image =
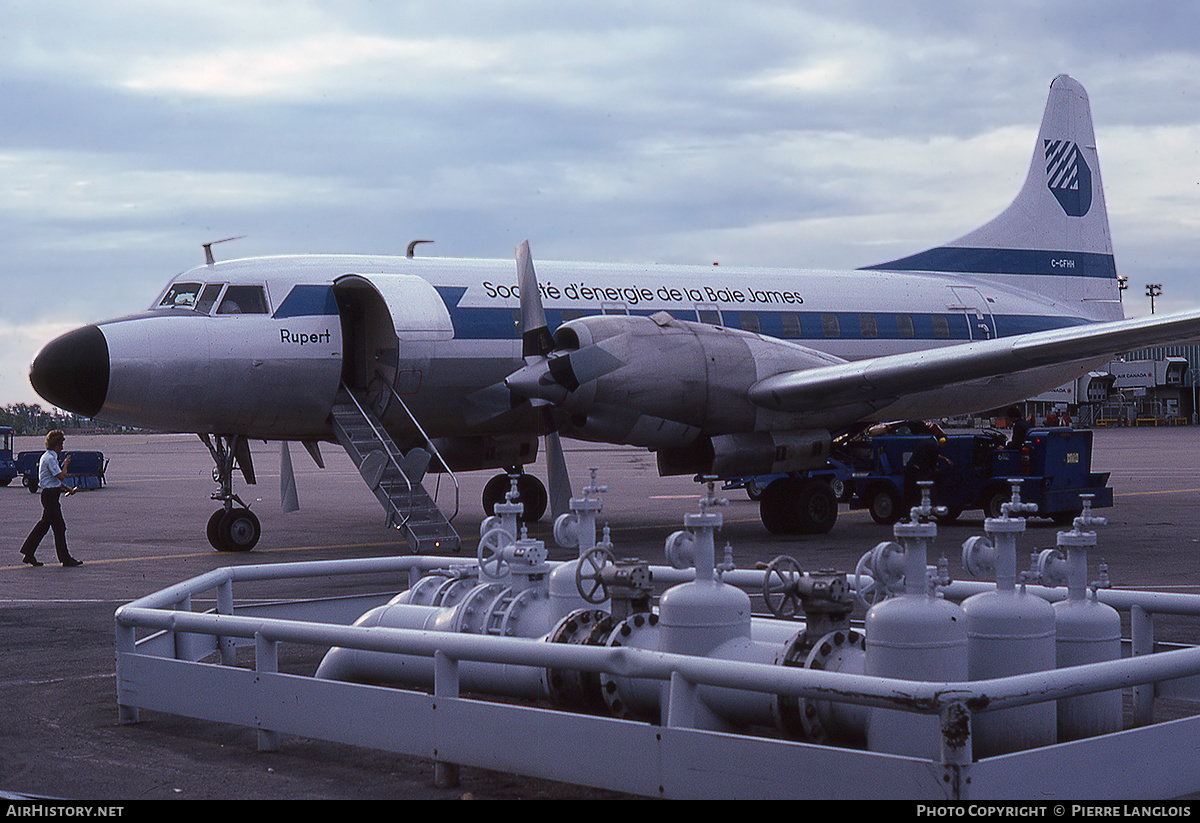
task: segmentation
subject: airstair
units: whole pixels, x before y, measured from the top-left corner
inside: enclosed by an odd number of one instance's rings
[[[367,401],[343,385],[333,406],[332,417],[335,435],[384,509],[389,526],[403,531],[414,553],[460,551],[460,539],[449,520],[457,513],[457,495],[454,513],[448,519],[422,483],[431,459],[440,459],[431,441],[426,437],[427,448],[415,447],[404,455],[387,432],[378,416]],[[424,434],[401,399],[393,392],[392,402],[398,402],[416,426]]]

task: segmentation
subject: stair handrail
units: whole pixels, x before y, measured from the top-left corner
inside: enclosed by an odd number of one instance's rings
[[[455,506],[453,514],[446,519],[451,523],[459,513],[461,488],[457,478],[450,468],[429,436],[417,420],[392,384],[384,380],[390,391],[392,396],[400,405],[429,448],[430,452],[441,465],[444,473],[449,475],[455,487]],[[434,497],[436,502],[437,493],[436,488]],[[438,481],[440,486],[440,475]]]
[[[343,381],[341,385],[344,392],[350,399],[358,410],[363,419],[371,429],[377,439],[384,447],[384,452],[391,463],[397,470],[401,478],[403,478],[408,488],[410,505],[412,501],[412,483],[387,447],[390,437],[380,433],[379,429],[374,423],[370,414],[365,410],[352,391]],[[400,519],[399,526],[406,527],[411,516],[411,508],[407,515],[403,513],[389,494],[387,500],[392,509]]]

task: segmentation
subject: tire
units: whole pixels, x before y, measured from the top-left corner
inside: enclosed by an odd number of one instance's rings
[[[510,481],[507,474],[499,474],[490,479],[485,485],[482,494],[482,503],[486,516],[493,516],[495,512],[495,506],[505,501],[505,496],[510,488]]]
[[[521,522],[532,523],[540,521],[547,508],[548,502],[548,494],[545,486],[537,476],[523,473],[519,477],[517,485],[520,498],[525,507]]]
[[[838,514],[838,504],[837,499],[829,484],[819,480],[808,480],[799,490],[795,507],[799,522],[799,532],[805,534],[824,534],[831,531],[836,522]]]
[[[981,507],[986,518],[1000,518],[1004,515],[1001,506],[1005,503],[1010,502],[1012,498],[1011,488],[1007,486],[993,485],[986,490],[983,496]]]
[[[525,506],[520,521],[524,523],[538,522],[545,513],[548,503],[548,494],[540,479],[533,475],[522,473],[517,479],[517,489],[520,502]],[[485,485],[482,495],[482,500],[485,513],[489,517],[495,515],[495,505],[504,502],[511,487],[510,477],[506,474],[499,474],[490,479]]]
[[[227,512],[223,512],[217,527],[218,536],[223,548],[218,550],[237,552],[251,551],[257,543],[261,535],[261,526],[257,516],[247,508],[234,508]]]
[[[793,478],[784,477],[774,480],[763,490],[759,501],[761,521],[770,533],[779,535],[799,532],[799,522],[794,513],[792,504],[799,492],[799,482]]]
[[[223,509],[218,509],[208,520],[206,528],[206,536],[211,546],[218,551],[224,551],[226,550],[220,536],[220,522],[225,513]]]
[[[868,510],[872,518],[877,524],[884,525],[895,524],[901,517],[902,502],[900,496],[894,488],[886,484],[877,484],[868,490],[866,500]]]

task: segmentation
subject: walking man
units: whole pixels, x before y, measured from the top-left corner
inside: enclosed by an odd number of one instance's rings
[[[57,555],[63,566],[68,568],[83,565],[80,561],[71,556],[68,550],[66,538],[66,526],[61,509],[60,496],[64,493],[73,494],[75,489],[65,485],[70,457],[62,460],[62,453],[66,435],[60,430],[53,430],[47,434],[45,441],[46,450],[39,461],[39,483],[42,507],[42,516],[22,545],[21,552],[24,563],[37,567],[44,565],[35,559],[34,554],[40,543],[48,531],[53,530]]]

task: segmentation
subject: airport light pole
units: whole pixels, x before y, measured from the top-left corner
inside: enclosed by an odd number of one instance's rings
[[[1154,314],[1154,298],[1162,294],[1162,289],[1161,284],[1146,284],[1146,294],[1150,297],[1151,313]]]

